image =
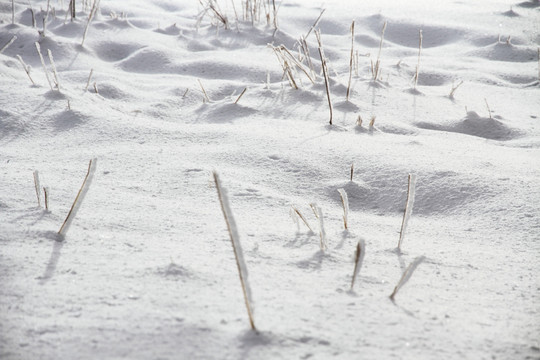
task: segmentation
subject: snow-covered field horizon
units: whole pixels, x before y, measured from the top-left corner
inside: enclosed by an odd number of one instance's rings
[[[402,5],[392,1],[363,2],[286,0],[274,1],[107,1],[75,1],[77,15],[72,20],[68,1],[0,1],[0,359],[309,359],[433,359],[540,359],[540,5],[539,1],[412,1]],[[211,172],[219,173],[243,252],[257,331],[251,330],[229,234]],[[96,159],[96,171],[71,225],[61,237],[58,233],[83,182],[91,159]],[[423,259],[392,301],[389,297],[406,269]],[[351,291],[357,244],[365,244],[365,252]],[[416,175],[415,198],[407,200],[408,174]],[[398,245],[407,201],[411,207],[400,251]],[[40,205],[35,190],[33,172],[40,174]],[[347,230],[344,226],[343,198],[348,198]],[[320,53],[325,57],[328,80],[326,84]],[[316,35],[320,31],[323,52],[319,52]]]

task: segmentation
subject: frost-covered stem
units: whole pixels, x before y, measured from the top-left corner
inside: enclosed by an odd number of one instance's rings
[[[81,205],[84,198],[88,190],[94,175],[96,167],[97,159],[95,158],[89,161],[88,170],[84,180],[66,218],[57,234],[61,237],[64,237],[68,230]]]
[[[314,204],[313,207],[314,211],[316,211],[318,222],[319,220],[319,225],[320,233],[319,231],[320,239],[320,245],[321,251],[325,251],[327,249],[326,238],[326,233],[324,227],[323,215],[322,210],[321,208]]]
[[[5,51],[17,38],[17,37],[15,34],[0,50],[0,54],[4,53],[2,52]]]
[[[338,191],[340,195],[344,213],[343,216],[344,226],[345,230],[348,230],[348,218],[349,206],[348,197],[346,191],[343,189],[338,189]]]
[[[422,46],[423,39],[422,30],[419,30],[419,43],[418,60],[417,64],[416,69],[414,80],[414,89],[418,88],[417,87],[418,80],[419,76],[420,58],[421,54]]]
[[[463,84],[463,81],[461,81],[456,85],[452,84],[452,88],[450,94],[449,93],[449,98],[453,99],[454,98],[454,94],[457,89]],[[540,76],[540,73],[539,74]]]
[[[44,59],[42,55],[40,46],[38,42],[35,42],[35,45],[40,58],[41,63],[51,90],[54,90],[49,76],[48,71],[46,67]]]
[[[48,54],[49,60],[53,70],[54,80],[55,80],[57,89],[60,90],[60,88],[58,76],[52,53],[50,49],[47,50]]]
[[[326,60],[325,56],[323,52],[321,37],[320,32],[318,29],[315,33],[319,46],[318,48],[321,61],[321,65],[323,72],[328,103],[329,105],[330,116],[329,123],[331,126],[333,123],[333,111],[332,104],[330,96],[329,83],[328,72]]]
[[[351,41],[350,62],[349,77],[346,95],[346,100],[349,101],[350,94],[350,90],[352,78],[353,69],[354,53],[354,32],[355,22],[353,19],[351,26]]]
[[[314,69],[313,63],[312,62],[311,57],[307,43],[304,37],[301,37],[300,40],[300,44],[303,51],[309,67],[310,68],[310,72],[313,79],[316,79],[316,75]]]
[[[38,204],[39,207],[41,207],[41,189],[40,185],[39,174],[37,170],[33,172],[33,175],[35,188]]]
[[[218,173],[214,171],[213,176],[217,191],[221,207],[225,220],[229,234],[235,257],[241,284],[247,310],[250,324],[252,330],[256,330],[254,323],[251,296],[251,291],[248,282],[248,274],[247,267],[245,263],[236,225],[234,220],[225,189],[222,188]]]
[[[313,231],[311,227],[305,218],[295,206],[291,206],[291,216],[295,219],[297,224],[298,224],[297,217],[299,217],[312,233]]]
[[[352,292],[355,282],[356,278],[359,273],[363,263],[363,261],[365,254],[365,243],[363,239],[360,239],[357,245],[357,247],[355,255],[355,264],[351,283],[351,287],[350,289]]]
[[[83,40],[82,38],[81,46],[83,46],[85,41],[88,30],[92,20],[99,6],[99,4],[100,0],[94,0],[92,8],[89,15],[88,19],[83,35]]]
[[[12,24],[14,24],[15,18],[14,2],[14,0],[11,1],[12,5]]]
[[[319,16],[314,23],[310,28],[308,32],[304,37],[304,39],[307,39],[311,32],[318,24],[322,16],[326,9],[323,9],[320,14]]]
[[[408,188],[406,205],[403,218],[401,227],[399,240],[398,245],[398,250],[401,250],[401,246],[404,238],[408,222],[412,213],[414,202],[415,196],[416,174],[409,174],[408,181]]]
[[[16,55],[17,58],[23,67],[28,77],[34,86],[35,84],[35,83],[31,77],[30,75],[30,71],[28,65],[27,66],[20,55]]]
[[[394,301],[395,296],[401,287],[403,287],[411,277],[415,270],[421,262],[423,262],[425,258],[425,256],[420,256],[416,258],[415,258],[411,264],[407,267],[399,281],[395,287],[390,297],[391,300]]]

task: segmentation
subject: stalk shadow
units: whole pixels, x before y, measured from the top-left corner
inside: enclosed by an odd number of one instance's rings
[[[54,275],[58,263],[61,255],[61,250],[64,244],[63,238],[58,235],[59,234],[54,233],[54,239],[53,246],[50,257],[47,264],[42,276],[38,278],[40,280],[38,284],[43,285],[49,281]]]

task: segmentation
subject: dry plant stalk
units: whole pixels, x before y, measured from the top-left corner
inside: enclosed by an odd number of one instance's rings
[[[15,34],[0,50],[0,54],[2,54],[9,46],[13,44],[13,43],[17,38],[17,37]]]
[[[241,284],[250,324],[252,330],[256,330],[253,317],[253,313],[251,305],[251,292],[247,280],[248,274],[246,265],[244,261],[243,255],[235,222],[230,209],[226,191],[222,188],[218,173],[214,171],[213,174],[214,181],[217,191],[221,207],[225,220],[233,249],[239,274]]]
[[[201,88],[205,98],[207,102],[211,102],[209,97],[200,80],[199,78],[198,81]]]
[[[345,230],[348,230],[348,219],[349,207],[348,196],[345,190],[343,189],[338,189],[341,199],[341,201],[344,213],[343,216],[344,226]],[[352,179],[352,175],[351,173],[351,177]]]
[[[314,82],[312,76],[309,69],[306,69],[304,65],[283,45],[276,47],[269,45],[274,52],[284,72],[284,76],[286,76],[289,81],[289,83],[293,88],[298,89],[297,83],[295,79],[295,68],[300,69],[308,78],[313,84]]]
[[[314,23],[310,28],[308,32],[304,37],[304,39],[308,39],[307,38],[310,34],[315,28],[318,24],[322,16],[326,9],[323,9],[318,17]]]
[[[419,30],[419,41],[418,60],[414,77],[414,89],[416,90],[418,82],[419,76],[420,58],[421,54],[422,46],[423,39],[422,30]]]
[[[361,127],[363,122],[363,120],[361,116],[362,115],[358,115],[356,122],[356,125],[359,127]]]
[[[47,51],[49,59],[53,72],[54,79],[56,86],[57,89],[60,90],[60,88],[58,76],[52,53],[50,49],[47,50]]]
[[[456,85],[452,84],[452,88],[450,93],[449,94],[449,98],[453,99],[454,98],[454,94],[457,89],[463,84],[463,81],[461,81]]]
[[[208,0],[206,4],[206,5],[202,2],[202,0],[199,0],[199,3],[204,7],[206,6],[207,9],[209,9],[213,11],[215,18],[223,24],[225,29],[228,29],[228,20],[227,18],[216,5],[213,0]]]
[[[97,159],[95,158],[89,161],[87,173],[74,201],[66,218],[57,234],[62,238],[64,237],[70,226],[79,209],[84,198],[88,190],[94,175],[96,167]]]
[[[36,85],[32,78],[30,74],[30,70],[29,66],[25,63],[20,55],[16,55],[17,58],[21,64],[32,84],[32,85]]]
[[[351,183],[353,181],[354,169],[354,163],[351,164],[350,173],[350,179]]]
[[[356,278],[359,273],[363,263],[363,261],[365,254],[365,244],[364,240],[360,239],[357,245],[356,251],[355,254],[355,264],[351,283],[351,287],[350,289],[352,292],[355,282]]]
[[[83,40],[82,38],[81,46],[83,46],[85,41],[88,30],[93,19],[99,7],[99,4],[100,0],[94,0],[88,19],[83,35]]]
[[[315,204],[310,204],[312,208],[315,213],[319,223],[320,248],[323,252],[327,249],[326,234],[324,227],[323,214],[321,208],[319,207]]]
[[[298,216],[303,222],[311,232],[313,232],[312,228],[309,224],[305,218],[295,206],[291,206],[291,217],[292,215],[294,220],[296,218],[293,216]],[[296,221],[297,223],[297,220]]]
[[[54,90],[49,76],[48,71],[46,67],[44,59],[42,55],[40,46],[38,42],[35,42],[35,45],[40,58],[41,63],[46,76],[48,82],[51,90]]]
[[[76,17],[76,9],[75,0],[70,0],[69,5],[69,11],[71,16],[71,20],[73,23],[73,21]]]
[[[91,78],[93,74],[93,67],[90,71],[87,82],[85,89],[85,91],[87,91],[91,80]]]
[[[374,125],[376,118],[375,114],[374,116],[371,117],[369,125],[369,129],[371,132],[374,128]]]
[[[307,61],[308,66],[310,70],[310,73],[313,79],[316,79],[316,76],[314,68],[309,50],[309,47],[304,37],[301,37],[299,41],[300,43],[300,47],[301,49],[304,54],[304,56]]]
[[[394,289],[390,297],[391,300],[394,301],[395,296],[401,287],[403,287],[410,278],[420,263],[424,261],[425,260],[425,256],[420,256],[416,258],[415,258],[402,274],[402,276],[397,284]]]
[[[485,103],[489,114],[489,118],[492,119],[492,112],[486,98],[484,98]]]
[[[33,172],[33,175],[35,188],[38,204],[39,207],[41,207],[41,189],[40,185],[39,174],[37,170]]]
[[[43,187],[44,198],[45,208],[48,212],[49,210],[49,188],[47,187]]]
[[[321,65],[323,72],[325,83],[325,85],[329,107],[330,115],[329,124],[333,126],[333,111],[331,99],[330,95],[329,84],[328,72],[326,58],[323,51],[321,37],[320,32],[318,29],[315,33],[318,43],[319,47],[318,48],[321,61]]]
[[[373,81],[377,81],[379,77],[380,73],[380,58],[382,50],[382,46],[384,39],[384,35],[387,25],[387,21],[385,21],[383,25],[381,33],[381,37],[379,47],[376,63],[374,65],[373,62],[371,67],[372,75],[372,79]]]
[[[352,78],[353,69],[354,61],[354,32],[355,22],[353,19],[351,26],[350,31],[351,29],[351,43],[350,60],[350,64],[349,77],[346,95],[346,101],[349,101],[350,94],[350,90]]]
[[[233,103],[236,104],[237,104],[241,97],[243,96],[247,89],[247,87],[246,87],[237,98],[235,102]]]
[[[397,249],[400,251],[402,243],[404,239],[405,232],[408,224],[409,219],[412,214],[413,207],[414,203],[415,196],[416,174],[409,174],[408,179],[408,187],[406,205],[403,217]]]
[[[319,215],[317,208],[317,205],[314,203],[310,203],[310,207],[312,210],[314,214],[316,219],[318,219]]]

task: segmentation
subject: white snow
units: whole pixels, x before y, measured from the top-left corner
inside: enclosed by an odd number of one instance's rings
[[[415,1],[276,1],[278,30],[274,28],[273,2],[262,1],[260,10],[246,12],[246,0],[215,0],[216,9],[226,15],[228,27],[198,1],[102,0],[83,39],[93,1],[76,1],[77,19],[70,20],[67,0],[13,1],[6,1],[0,2],[0,144],[0,359],[389,359],[530,359],[540,358],[540,88],[538,76],[540,36],[538,0]],[[217,169],[229,194],[256,307],[257,332],[250,330],[238,281],[237,267],[212,179],[212,169]],[[292,89],[272,48],[283,45],[298,60],[300,37],[307,39],[315,83],[300,69],[293,73],[299,89]],[[88,160],[99,160],[91,187],[62,243],[56,235],[86,175]],[[418,174],[413,215],[402,252],[395,252],[405,205],[408,173]],[[327,61],[334,125],[329,125],[329,107],[313,25],[325,8],[318,24]],[[392,302],[388,297],[407,266],[421,254],[426,258]],[[369,249],[352,293],[350,289],[354,253],[360,238]],[[354,50],[358,52],[358,76],[353,70],[351,96],[345,100],[350,71],[351,25],[355,21]],[[39,171],[41,187],[49,188],[49,212],[38,206],[32,172]],[[321,252],[317,220],[309,205],[315,203],[324,210],[325,252]],[[288,213],[293,203],[315,232],[291,222]],[[349,203],[348,231],[343,231],[343,210],[338,189],[346,191]],[[385,21],[378,80],[371,79]],[[418,82],[414,87],[420,29],[423,37]],[[354,179],[350,181],[350,164],[355,163]],[[42,52],[45,71],[36,48],[36,41]],[[359,115],[365,120],[363,126],[355,126]],[[53,55],[57,77],[47,55]]]

